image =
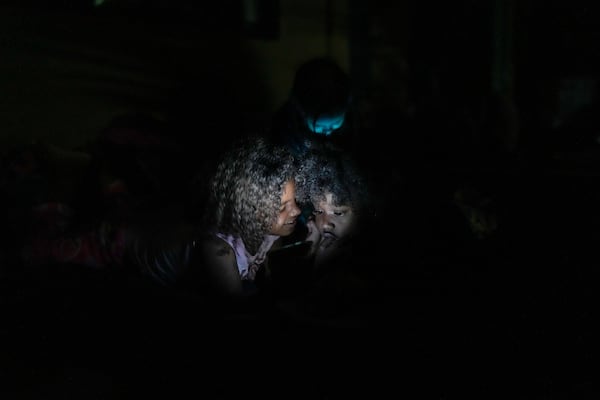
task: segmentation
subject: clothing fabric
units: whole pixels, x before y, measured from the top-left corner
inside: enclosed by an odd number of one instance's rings
[[[68,206],[61,204],[42,204],[34,209],[44,222],[45,229],[39,229],[22,249],[22,258],[25,265],[40,265],[49,263],[64,264],[76,264],[94,268],[122,267],[125,263],[126,245],[126,228],[122,225],[106,222],[101,223],[98,228],[79,232],[67,232],[63,230],[68,227],[68,222],[61,210],[65,211],[69,210]],[[44,234],[51,230],[55,231],[54,235]]]
[[[157,249],[149,247],[147,243],[134,239],[128,253],[132,264],[144,275],[148,276],[151,280],[167,286],[178,284],[178,280],[193,262],[195,255],[196,242],[192,240],[179,242],[164,248]],[[253,282],[260,267],[264,263],[267,253],[279,236],[271,235],[266,235],[257,253],[253,255],[249,254],[241,238],[229,234],[215,233],[215,235],[229,244],[233,250],[235,255],[238,271],[242,281]]]
[[[247,250],[241,238],[228,234],[216,233],[217,236],[229,244],[234,251],[239,272],[242,280],[254,280],[257,272],[266,259],[267,252],[269,251],[273,244],[279,237],[275,235],[266,235],[257,252],[255,255],[250,255]]]

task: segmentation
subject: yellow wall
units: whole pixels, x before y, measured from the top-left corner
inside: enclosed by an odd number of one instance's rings
[[[349,50],[347,32],[347,5],[345,0],[332,1],[332,22],[331,37],[327,35],[325,0],[281,0],[281,10],[280,33],[279,39],[274,41],[250,40],[249,45],[267,76],[265,82],[271,97],[270,108],[273,109],[283,102],[289,93],[295,71],[302,62],[314,56],[328,55],[335,59],[345,70],[349,72]]]

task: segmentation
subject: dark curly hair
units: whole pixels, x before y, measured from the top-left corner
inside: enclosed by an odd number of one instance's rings
[[[304,178],[304,183],[300,191],[302,201],[314,204],[326,200],[325,193],[333,193],[333,202],[337,205],[346,205],[352,207],[353,211],[357,216],[362,217],[371,206],[371,191],[365,176],[357,164],[347,153],[325,149],[316,149],[307,153],[303,161],[302,174]]]
[[[223,234],[230,234],[240,237],[251,254],[255,253],[276,220],[281,206],[281,195],[285,183],[290,180],[301,183],[302,179],[297,161],[287,149],[274,143],[259,135],[249,135],[238,140],[223,156],[209,182],[205,222],[210,229]]]

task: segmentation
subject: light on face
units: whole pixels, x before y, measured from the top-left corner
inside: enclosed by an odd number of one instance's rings
[[[356,217],[351,206],[347,205],[336,205],[333,200],[333,193],[326,193],[325,196],[326,200],[314,204],[315,224],[322,235],[325,234],[336,237],[338,239],[344,238],[352,233],[356,225]]]
[[[307,124],[310,130],[315,133],[320,134],[327,136],[342,126],[345,120],[345,113],[338,114],[330,115],[325,115],[320,117],[316,120],[307,119]]]

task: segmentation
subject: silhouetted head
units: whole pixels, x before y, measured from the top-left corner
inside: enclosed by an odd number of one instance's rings
[[[344,124],[351,96],[349,75],[333,60],[325,56],[311,59],[300,66],[296,73],[293,84],[291,96],[309,129],[316,134],[329,135]]]

